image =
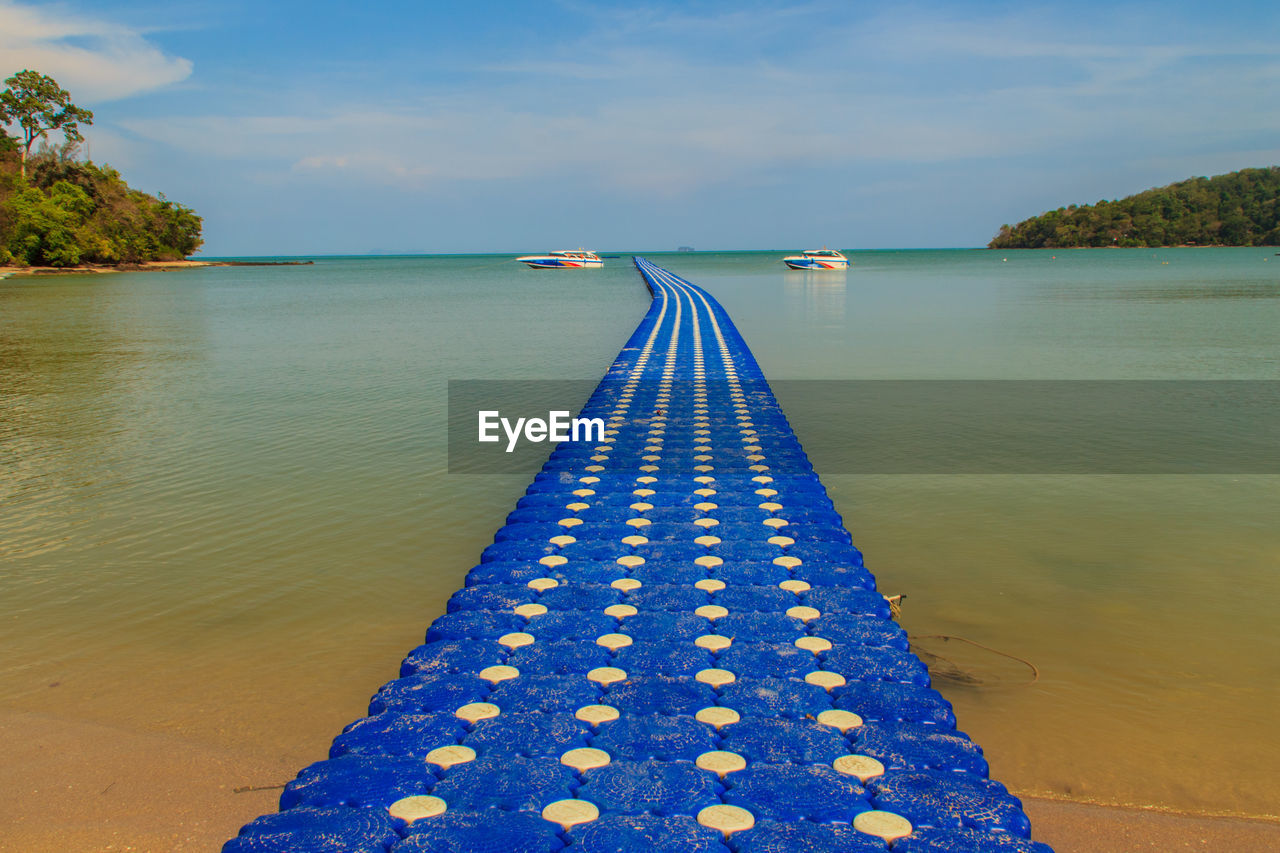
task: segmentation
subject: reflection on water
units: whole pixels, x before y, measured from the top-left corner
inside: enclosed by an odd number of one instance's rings
[[[812,272],[788,270],[784,275],[783,289],[793,324],[811,328],[833,329],[845,326],[846,287],[848,275],[847,270]]]
[[[446,474],[445,395],[447,379],[598,379],[642,315],[649,297],[625,259],[592,273],[538,274],[498,257],[320,260],[314,267],[234,268],[0,282],[0,641],[0,710],[31,710],[285,755],[293,767],[321,757],[342,725],[357,717],[459,584],[533,472],[472,476]],[[922,646],[956,666],[939,684],[957,706],[960,724],[985,746],[997,777],[1023,792],[1224,812],[1275,813],[1280,740],[1270,733],[1280,696],[1280,642],[1272,611],[1280,596],[1280,542],[1274,529],[1280,484],[1275,476],[823,475],[883,591],[907,594],[902,621],[912,634],[960,636],[1033,663],[1040,678],[1025,685],[1018,662],[925,639]],[[777,254],[687,253],[654,258],[711,290],[725,305],[772,379],[1280,379],[1280,301],[1222,293],[1267,293],[1277,279],[1253,249],[1165,252],[860,252],[846,275],[787,274]],[[838,434],[839,425],[792,421],[800,436]]]

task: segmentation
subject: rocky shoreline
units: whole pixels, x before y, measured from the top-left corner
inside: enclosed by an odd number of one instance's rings
[[[154,261],[135,264],[101,265],[80,265],[69,267],[30,267],[8,266],[0,267],[0,278],[12,275],[43,275],[156,271],[164,271],[219,266],[278,266],[311,265],[315,261],[308,260],[286,261],[215,261],[183,260],[181,261]]]

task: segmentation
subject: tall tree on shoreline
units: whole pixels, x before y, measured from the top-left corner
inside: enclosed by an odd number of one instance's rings
[[[23,144],[21,152],[21,174],[26,179],[26,167],[31,147],[37,139],[47,138],[48,131],[61,129],[68,142],[78,142],[84,139],[78,128],[81,123],[91,125],[94,113],[70,103],[70,93],[60,87],[53,78],[30,70],[23,70],[4,80],[7,87],[0,95],[0,120],[5,124],[15,123],[23,130]]]

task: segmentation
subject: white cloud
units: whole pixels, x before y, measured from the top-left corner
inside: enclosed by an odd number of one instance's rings
[[[223,115],[125,120],[120,123],[138,136],[204,157],[248,162],[279,180],[380,183],[409,188],[445,183],[568,178],[641,196],[672,197],[705,186],[789,180],[783,176],[856,168],[866,173],[916,165],[996,163],[1032,156],[1063,169],[1080,162],[1242,150],[1280,131],[1276,101],[1280,72],[1274,47],[1212,43],[1189,46],[1154,34],[1146,44],[1081,28],[1060,30],[1036,20],[937,21],[914,15],[886,15],[856,27],[847,21],[824,31],[830,38],[794,55],[686,54],[669,46],[607,43],[522,56],[465,69],[461,86],[356,98],[336,87],[322,98],[327,104],[362,103],[360,109],[261,116]],[[665,28],[668,20],[638,12],[629,27]],[[747,16],[732,21],[742,32],[753,24]]]
[[[192,73],[192,63],[187,59],[168,55],[151,43],[137,30],[85,16],[57,7],[38,7],[18,5],[0,0],[0,74],[6,75],[29,68],[51,76],[81,105],[122,98],[175,83],[187,78]]]

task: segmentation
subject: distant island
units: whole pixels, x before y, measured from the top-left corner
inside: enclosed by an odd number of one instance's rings
[[[1262,168],[1254,168],[1208,178],[1195,177],[1164,187],[1152,189],[1115,201],[1100,201],[1094,205],[1060,207],[1012,226],[1005,224],[987,248],[1161,247],[1189,245],[1243,246],[1280,245],[1280,166]]]
[[[69,93],[49,77],[26,69],[4,80],[7,88],[0,92],[0,266],[73,267],[84,265],[130,265],[181,260],[201,247],[202,220],[194,211],[175,202],[130,188],[112,167],[79,160],[80,126],[92,124],[93,113],[71,103]],[[60,146],[48,144],[49,131],[60,131],[65,139]]]

